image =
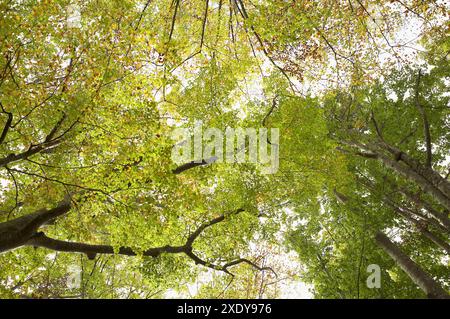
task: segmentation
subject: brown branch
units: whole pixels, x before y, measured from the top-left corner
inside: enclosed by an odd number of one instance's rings
[[[27,158],[31,156],[49,149],[58,145],[62,142],[62,138],[79,122],[76,121],[64,131],[59,135],[55,137],[55,135],[60,128],[63,122],[67,118],[65,113],[61,118],[55,125],[49,133],[45,138],[43,142],[36,145],[31,144],[27,150],[23,152],[18,154],[12,153],[3,158],[0,158],[0,167],[4,167],[9,164],[22,160],[26,160]]]
[[[45,142],[50,142],[54,137],[57,132],[60,128],[62,124],[67,117],[67,116],[64,112],[63,115],[61,118],[55,125],[47,136],[46,135]]]
[[[0,158],[0,167],[4,167],[9,164],[22,160],[24,160],[33,155],[50,148],[59,144],[62,141],[54,140],[50,142],[44,142],[37,145],[31,145],[27,150],[23,152],[18,154],[12,153],[3,158]]]
[[[191,247],[193,243],[200,235],[205,229],[214,225],[224,220],[226,215],[222,215],[218,217],[209,221],[209,222],[203,224],[195,231],[189,236],[186,242],[186,246]],[[238,214],[244,211],[243,208],[239,209],[229,214],[231,215]]]
[[[202,30],[200,46],[200,51],[202,47],[204,42],[204,37],[206,25],[208,12],[209,4],[209,0],[206,0],[205,3],[205,12],[202,25]]]
[[[168,43],[170,42],[172,37],[175,25],[176,18],[179,5],[180,1],[181,0],[174,0],[175,4],[174,14],[173,15],[172,20],[171,27],[169,35]]]
[[[187,239],[184,245],[178,246],[172,246],[168,245],[159,247],[150,248],[141,253],[143,256],[152,257],[157,257],[164,253],[171,254],[183,253],[196,263],[215,270],[222,271],[230,275],[235,276],[227,269],[233,266],[243,263],[247,264],[258,270],[263,271],[267,270],[271,271],[276,275],[273,269],[269,267],[261,267],[249,260],[244,258],[240,258],[221,265],[216,265],[205,261],[196,255],[193,251],[192,245],[197,238],[208,228],[225,220],[226,215],[222,215],[200,225]],[[128,256],[134,256],[138,254],[130,247],[120,247],[116,252],[113,246],[107,245],[99,245],[65,241],[51,238],[47,236],[42,232],[38,232],[28,240],[25,244],[29,246],[40,247],[63,252],[74,252],[86,254],[89,259],[94,259],[97,254],[116,254]],[[65,212],[59,211],[67,208],[66,204],[58,206],[56,209],[39,214],[39,223],[34,223],[42,225],[41,221],[50,219],[59,216]],[[239,209],[230,214],[237,214],[245,210]]]
[[[260,271],[270,271],[276,275],[274,276],[277,276],[276,272],[270,267],[261,267],[257,265],[249,260],[244,258],[240,258],[227,263],[222,265],[219,265],[208,262],[202,259],[196,255],[191,251],[186,252],[186,254],[197,264],[199,264],[211,269],[221,271],[231,276],[234,276],[234,274],[230,272],[228,268],[244,263],[245,263]]]
[[[75,242],[64,241],[51,238],[46,236],[43,232],[39,232],[27,242],[27,246],[41,247],[50,249],[55,251],[84,253],[91,259],[95,258],[96,254],[115,254],[114,247],[109,245],[98,245]],[[185,248],[184,246],[163,246],[161,247],[151,248],[141,253],[145,256],[156,257],[164,253],[180,253],[184,252]],[[130,256],[136,256],[137,254],[129,247],[120,247],[116,254]]]
[[[176,174],[176,175],[188,170],[199,166],[203,166],[211,163],[217,160],[217,157],[211,157],[211,158],[200,160],[202,161],[193,161],[183,164],[172,170],[172,173]]]
[[[256,38],[261,47],[264,54],[269,60],[274,67],[278,69],[287,80],[292,91],[295,92],[297,91],[295,84],[293,83],[288,75],[284,69],[276,63],[267,50],[264,44],[264,42],[260,36],[256,31],[253,25],[249,25],[252,32]],[[240,0],[233,0],[243,20],[247,20],[249,17],[242,1]],[[245,28],[246,34],[249,31]]]
[[[205,13],[204,16],[202,26],[202,30],[199,48],[194,52],[192,53],[178,64],[171,69],[170,72],[172,72],[194,57],[202,52],[202,48],[204,43],[204,38],[206,25],[208,12],[209,4],[209,0],[207,0],[206,3]]]
[[[20,174],[22,174],[26,175],[40,178],[46,181],[57,183],[62,185],[66,187],[73,187],[81,189],[81,190],[95,192],[101,193],[109,197],[110,197],[110,194],[102,189],[94,188],[87,187],[80,185],[72,183],[68,183],[57,179],[55,178],[49,177],[28,171],[21,170],[13,168],[8,168],[8,170],[16,172]]]
[[[417,12],[415,11],[403,2],[399,0],[394,0],[399,3],[408,11],[414,14],[423,20],[427,23],[429,23],[429,21]]]
[[[319,33],[320,37],[324,40],[326,44],[332,51],[335,57],[336,63],[338,63],[338,57],[345,59],[353,65],[355,64],[355,62],[351,60],[351,59],[344,55],[339,53],[331,44],[328,40],[324,35],[320,29],[314,25],[314,29]],[[308,16],[308,20],[310,20],[313,24],[313,22]]]
[[[229,37],[231,34],[231,39],[233,44],[235,41],[234,31],[233,26],[233,8],[232,10],[233,5],[232,1],[234,0],[229,0],[230,3],[229,8],[229,18],[228,22],[229,30]]]
[[[377,134],[380,140],[384,141],[384,138],[383,138],[381,130],[375,118],[375,116],[372,110],[371,113],[371,120],[373,123]]]
[[[138,30],[142,19],[144,14],[152,0],[148,0],[144,6],[139,16],[138,20],[134,29],[135,29],[136,32]]]
[[[228,263],[223,266],[224,269],[243,263],[245,263],[260,271],[270,270],[276,277],[277,275],[277,273],[270,267],[261,267],[257,265],[249,260],[244,258],[240,258],[240,259],[235,260]]]

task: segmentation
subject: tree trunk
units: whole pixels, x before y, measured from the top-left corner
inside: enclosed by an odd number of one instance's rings
[[[424,271],[412,260],[405,254],[401,251],[399,247],[390,240],[387,236],[378,231],[375,237],[377,243],[406,273],[426,294],[430,298],[445,299],[449,299],[449,294],[432,278]]]
[[[434,217],[437,220],[444,225],[448,232],[450,232],[450,220],[446,214],[439,211],[433,208],[431,204],[422,199],[418,196],[400,187],[399,191],[407,198],[423,208],[428,211],[428,213]]]
[[[433,242],[439,247],[446,251],[447,254],[450,255],[450,245],[440,238],[428,230],[425,225],[421,224],[423,222],[427,223],[430,220],[423,220],[421,221],[417,220],[408,214],[408,212],[397,206],[392,202],[386,199],[384,202],[399,214],[416,226],[420,233]]]
[[[438,189],[448,198],[450,198],[450,183],[445,179],[437,172],[430,167],[427,167],[423,165],[418,161],[395,147],[384,142],[380,144],[392,154],[396,156],[397,160],[403,162],[418,174],[423,177],[431,183]]]
[[[409,167],[402,164],[398,162],[383,155],[379,154],[379,158],[382,163],[387,167],[395,171],[399,174],[403,176],[413,182],[421,188],[425,192],[432,196],[441,204],[448,210],[450,210],[450,199],[429,181]]]
[[[129,247],[121,247],[115,252],[113,247],[109,245],[101,245],[64,241],[47,237],[44,233],[38,232],[26,242],[26,246],[43,247],[55,251],[78,253],[85,253],[91,260],[98,254],[116,254],[130,256],[136,256],[137,254]],[[185,253],[191,249],[191,247],[187,245],[179,246],[170,246],[166,246],[156,247],[145,250],[142,254],[143,256],[156,257],[164,253]]]
[[[450,245],[440,238],[428,230],[423,228],[420,228],[420,232],[427,238],[436,244],[437,246],[446,251],[447,255],[450,255]]]
[[[0,223],[0,253],[8,251],[25,245],[36,233],[41,226],[58,217],[66,213],[70,210],[70,199],[68,198],[60,202],[56,207],[49,210],[45,209],[42,209],[30,214],[6,222]]]

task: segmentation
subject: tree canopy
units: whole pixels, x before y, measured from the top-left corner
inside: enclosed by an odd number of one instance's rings
[[[448,5],[443,1],[404,1],[164,0],[24,0],[3,0],[0,7],[0,298],[168,298],[174,296],[194,298],[278,298],[295,297],[334,298],[447,298],[450,290],[450,174],[449,49]],[[277,147],[279,165],[273,174],[266,174],[258,162],[231,163],[203,158],[198,162],[175,163],[172,158],[174,129],[195,130],[200,120],[204,129],[215,128],[224,132],[228,128],[279,129],[278,145],[267,136],[268,147]],[[369,265],[380,267],[380,287],[368,286]],[[291,287],[303,287],[300,295],[288,292]]]

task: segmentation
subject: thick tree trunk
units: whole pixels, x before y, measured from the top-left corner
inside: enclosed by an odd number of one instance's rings
[[[422,225],[422,221],[420,221],[414,218],[406,211],[400,207],[396,206],[393,202],[385,198],[384,202],[399,214],[416,226],[420,233],[433,242],[439,247],[446,251],[446,253],[450,255],[450,245],[427,229],[426,226]],[[427,222],[428,220],[424,221]]]
[[[430,195],[438,202],[450,212],[450,183],[432,169],[422,165],[417,161],[398,149],[390,145],[383,141],[378,143],[369,143],[365,144],[356,142],[351,142],[343,140],[339,140],[343,144],[358,149],[354,154],[368,158],[376,159],[383,163],[384,166],[392,170],[398,174],[404,177],[418,186],[426,193]]]
[[[437,172],[430,167],[425,166],[415,159],[395,147],[384,142],[382,146],[395,156],[397,160],[403,162],[418,174],[423,177],[431,183],[438,189],[448,198],[450,198],[450,183],[445,179]]]
[[[428,230],[423,228],[420,228],[420,232],[427,238],[436,244],[437,246],[446,251],[447,255],[450,255],[450,245],[440,238]]]
[[[398,266],[402,268],[406,273],[426,294],[430,298],[449,299],[449,295],[440,285],[440,284],[433,279],[405,254],[399,249],[397,245],[392,242],[387,236],[380,232],[377,232],[375,238],[378,245],[396,262]]]

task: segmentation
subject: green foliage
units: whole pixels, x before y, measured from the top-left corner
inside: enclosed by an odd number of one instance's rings
[[[403,250],[449,290],[448,256],[384,203],[386,193],[393,200],[420,211],[393,189],[401,187],[418,194],[421,188],[374,160],[358,157],[344,149],[343,141],[372,142],[378,138],[372,117],[380,127],[384,138],[422,163],[426,161],[425,134],[415,92],[428,117],[433,146],[433,169],[443,176],[447,173],[449,148],[448,39],[443,28],[447,16],[441,5],[425,1],[404,1],[409,10],[391,1],[221,1],[179,0],[136,1],[132,0],[70,1],[1,1],[0,7],[0,237],[6,222],[55,206],[69,194],[71,198],[71,211],[39,229],[52,239],[111,246],[116,254],[95,256],[24,246],[0,254],[0,298],[159,298],[179,296],[198,298],[276,298],[283,295],[282,284],[300,281],[312,284],[315,298],[413,298],[425,296],[408,277],[376,244],[372,236],[378,231],[398,232]],[[171,160],[172,132],[177,127],[190,128],[200,119],[205,127],[280,128],[280,168],[275,174],[265,175],[253,163],[212,163],[174,174],[177,165]],[[412,64],[395,68],[399,54],[386,38],[395,35],[410,19],[411,11],[426,21],[421,40],[426,49],[422,65]],[[224,220],[203,230],[192,244],[192,252],[206,264],[202,264],[185,253],[164,253],[154,257],[144,255],[149,248],[183,245],[199,227],[224,214]],[[382,267],[382,289],[366,288],[367,265],[376,263]],[[74,267],[80,270],[80,285],[72,288],[67,284]],[[429,194],[422,193],[421,198],[448,215]],[[254,264],[242,262],[225,269],[212,268],[244,258]],[[376,185],[370,190],[357,181],[363,177]],[[129,247],[137,256],[121,256],[120,249]],[[297,252],[295,261],[284,262],[288,252]],[[349,198],[344,204],[337,199],[337,192]],[[422,71],[418,88],[416,82],[419,67]],[[448,234],[437,234],[448,243]],[[380,51],[393,55],[388,60]]]

